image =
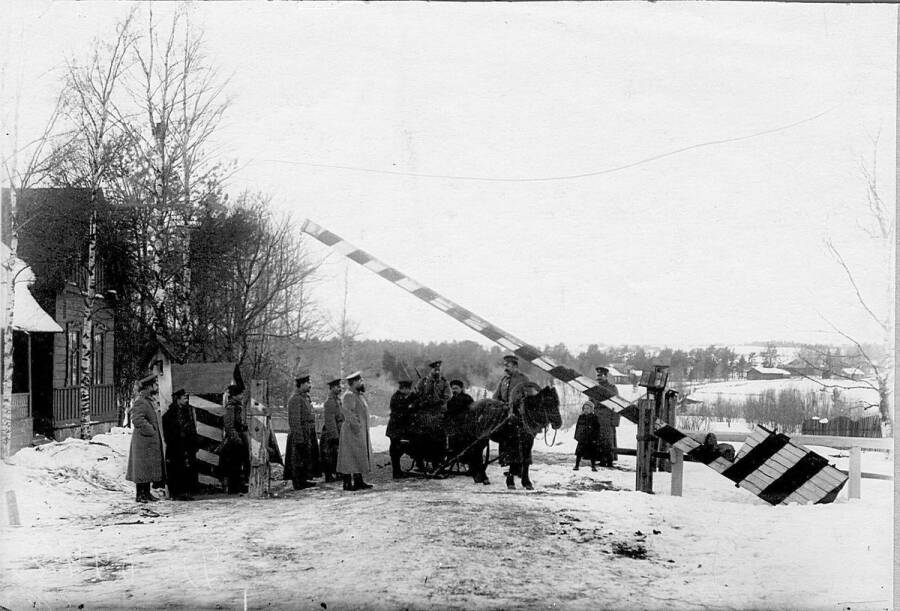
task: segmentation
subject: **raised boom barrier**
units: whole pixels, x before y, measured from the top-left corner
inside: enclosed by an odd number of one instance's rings
[[[748,439],[745,447],[750,456],[740,457],[733,463],[720,457],[706,455],[705,464],[772,504],[795,502],[830,503],[847,481],[846,475],[829,465],[825,458],[793,443],[785,435],[771,433],[758,448],[754,447],[760,440]],[[556,363],[537,349],[439,294],[308,219],[302,223],[301,230],[343,255],[491,340],[559,380],[577,389],[594,401],[619,414],[632,404],[626,400],[613,395],[594,381],[574,370]],[[676,428],[661,422],[656,422],[656,435],[679,449],[696,457],[702,455],[701,444]],[[768,451],[776,446],[775,452]]]

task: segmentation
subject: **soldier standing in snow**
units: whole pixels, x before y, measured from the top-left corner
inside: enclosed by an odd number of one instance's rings
[[[309,371],[301,370],[295,379],[296,390],[288,400],[288,420],[290,431],[288,435],[283,478],[292,481],[293,489],[298,490],[315,486],[313,482],[307,481],[319,476],[321,470],[319,464],[319,450],[316,436],[315,423],[309,392],[311,387]]]
[[[350,388],[341,398],[341,409],[344,419],[341,428],[338,456],[337,470],[343,475],[343,489],[352,491],[373,488],[363,481],[363,475],[372,472],[373,460],[369,430],[368,405],[364,395],[365,387],[361,372],[355,372],[346,378]]]
[[[196,455],[199,448],[195,423],[188,402],[188,395],[182,387],[173,393],[173,401],[162,418],[163,432],[166,444],[165,453],[170,497],[179,500],[193,500],[192,494],[196,488],[198,477],[197,459]]]
[[[337,475],[337,459],[341,425],[344,419],[341,413],[341,384],[342,380],[339,378],[328,382],[329,395],[324,405],[324,422],[320,437],[320,446],[321,464],[325,477],[325,482],[334,482]]]
[[[150,492],[151,484],[165,480],[165,471],[159,421],[156,409],[156,398],[158,391],[157,374],[150,374],[139,381],[139,397],[131,407],[130,414],[133,429],[126,475],[126,479],[136,484],[136,501],[141,503],[159,500]]]

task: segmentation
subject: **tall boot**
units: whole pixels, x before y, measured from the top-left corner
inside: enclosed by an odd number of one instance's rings
[[[508,489],[515,490],[516,486],[515,485],[514,477],[512,473],[512,471],[511,471],[507,473],[506,480],[506,485]]]
[[[361,474],[354,474],[353,477],[354,489],[357,490],[369,489],[373,488],[373,486],[364,482]]]
[[[149,484],[136,483],[136,492],[135,501],[141,503],[146,503],[148,499],[146,498],[149,493]]]
[[[350,491],[355,490],[351,481],[351,475],[342,475],[343,483],[343,490]]]
[[[533,490],[534,488],[529,475],[530,464],[525,463],[522,467],[522,472],[521,478],[523,487],[527,490]]]
[[[573,468],[573,470],[579,470],[581,458],[581,456],[577,455],[576,454],[576,459],[575,464]],[[593,460],[592,463],[593,465]]]

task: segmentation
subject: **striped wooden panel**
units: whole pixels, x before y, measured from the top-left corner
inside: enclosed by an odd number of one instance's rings
[[[655,434],[662,439],[692,458],[709,466],[738,485],[773,505],[791,503],[829,503],[833,501],[847,480],[847,476],[829,464],[825,458],[793,442],[785,435],[776,433],[760,426],[749,437],[734,462],[728,461],[695,439],[670,425],[657,421]]]
[[[224,439],[224,407],[192,395],[189,399],[189,404],[194,408],[195,424],[197,432],[199,449],[197,454],[200,483],[216,488],[222,488],[223,486],[218,467],[220,462],[220,458],[217,452],[221,443]]]
[[[628,401],[611,393],[591,379],[570,368],[558,364],[539,350],[439,294],[346,241],[342,238],[309,220],[304,220],[301,230],[317,239],[324,244],[439,310],[559,380],[577,389],[592,400],[618,413],[630,405]]]

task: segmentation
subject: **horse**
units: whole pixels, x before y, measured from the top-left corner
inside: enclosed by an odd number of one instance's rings
[[[483,457],[489,440],[497,442],[500,447],[500,463],[509,467],[506,482],[508,488],[515,489],[514,477],[519,476],[524,489],[533,490],[533,485],[529,476],[529,467],[532,461],[531,455],[535,436],[548,425],[558,430],[562,424],[557,391],[551,386],[546,386],[533,395],[522,395],[514,399],[512,409],[504,402],[492,399],[483,399],[475,402],[467,413],[460,416],[450,423],[449,434],[451,441],[450,455],[466,463],[475,482],[486,485],[490,483],[486,474],[487,462]]]

